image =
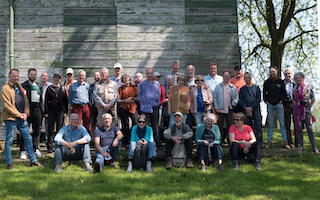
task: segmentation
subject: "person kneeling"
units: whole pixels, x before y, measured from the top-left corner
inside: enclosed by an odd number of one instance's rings
[[[231,146],[230,150],[232,159],[232,166],[233,170],[238,170],[239,166],[239,157],[244,155],[246,159],[250,162],[254,162],[256,170],[261,170],[261,166],[260,162],[261,158],[261,151],[260,144],[256,142],[256,138],[253,131],[251,127],[245,124],[244,125],[245,115],[242,113],[234,113],[233,115],[233,119],[235,123],[235,124],[230,127],[229,132],[229,137],[231,145]]]
[[[176,165],[180,166],[184,166],[185,164],[185,157],[187,160],[187,167],[189,168],[193,168],[192,155],[192,139],[193,133],[191,128],[183,122],[183,115],[181,112],[178,112],[174,113],[174,124],[170,125],[169,128],[164,131],[164,137],[166,140],[166,153],[167,163],[166,168],[170,170],[173,166],[173,157],[180,157],[175,160],[181,160]],[[177,149],[180,144],[184,144],[183,149],[186,150],[177,154],[183,154],[182,157],[178,155],[176,156],[174,155],[177,150]]]
[[[221,141],[221,136],[220,131],[218,126],[214,124],[217,120],[217,118],[215,114],[209,113],[204,118],[204,123],[197,125],[196,134],[195,136],[196,142],[198,146],[197,148],[198,154],[200,158],[200,170],[205,172],[206,168],[206,161],[208,164],[212,164],[213,162],[212,156],[215,155],[215,156],[218,160],[218,168],[220,171],[224,171],[224,167],[222,159],[223,157],[223,151],[220,145]]]
[[[101,173],[104,165],[105,161],[110,163],[112,166],[114,162],[117,154],[119,150],[119,141],[123,138],[123,134],[122,133],[117,126],[112,125],[112,115],[108,113],[102,115],[103,125],[102,127],[98,128],[95,129],[94,136],[94,140],[96,151],[96,159],[94,164],[94,168],[95,172],[97,172]]]
[[[152,172],[152,161],[156,156],[156,146],[154,140],[152,127],[146,125],[146,116],[143,114],[138,117],[138,125],[133,126],[132,129],[131,133],[130,144],[128,154],[129,161],[128,164],[127,172],[131,172],[133,168],[146,168],[147,173],[148,172]]]
[[[91,164],[91,159],[89,142],[91,141],[91,137],[84,126],[80,125],[80,119],[79,114],[73,112],[70,116],[70,125],[63,126],[56,135],[54,139],[56,145],[55,150],[55,167],[54,171],[58,173],[62,171],[62,167],[61,167],[63,160],[84,160],[84,166],[86,171],[93,171]]]

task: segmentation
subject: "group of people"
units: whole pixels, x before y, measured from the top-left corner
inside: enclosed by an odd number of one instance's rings
[[[239,65],[234,68],[234,78],[230,71],[223,71],[222,76],[218,75],[218,66],[214,63],[210,63],[208,76],[195,75],[196,67],[191,64],[186,67],[186,74],[182,73],[179,60],[174,60],[172,64],[172,70],[164,76],[152,68],[146,68],[144,81],[142,73],[137,72],[134,81],[129,74],[125,74],[121,64],[117,63],[113,65],[114,75],[109,78],[109,71],[106,67],[93,73],[94,82],[90,84],[86,82],[86,72],[82,70],[77,71],[77,80],[74,79],[74,72],[71,67],[66,70],[66,80],[62,85],[60,74],[53,74],[52,83],[48,82],[48,73],[41,73],[41,83],[36,83],[37,71],[34,67],[28,70],[28,80],[21,84],[19,82],[19,70],[15,69],[10,70],[8,83],[3,86],[1,94],[3,101],[3,119],[6,127],[5,158],[8,170],[13,168],[11,153],[14,128],[18,129],[20,133],[18,137],[21,159],[27,159],[28,153],[31,166],[42,166],[37,160],[42,154],[39,147],[41,125],[44,119],[47,153],[54,153],[56,172],[61,172],[63,160],[83,160],[85,169],[91,171],[102,172],[104,164],[113,165],[121,146],[128,149],[128,172],[141,167],[151,172],[153,162],[157,156],[157,147],[165,143],[166,168],[171,169],[175,164],[175,159],[185,158],[185,165],[190,168],[194,167],[192,151],[194,143],[197,147],[197,154],[200,160],[200,169],[204,171],[209,164],[216,164],[219,170],[224,171],[223,146],[229,146],[234,171],[239,168],[239,159],[244,158],[255,164],[257,170],[261,170],[262,126],[262,119],[260,106],[261,96],[267,105],[268,117],[267,121],[268,133],[266,148],[270,148],[272,141],[274,118],[274,111],[277,111],[284,148],[298,147],[302,152],[304,147],[302,130],[306,127],[313,152],[320,154],[313,135],[311,108],[315,100],[311,87],[306,84],[303,72],[294,73],[294,82],[292,78],[292,71],[288,69],[284,70],[285,80],[279,78],[277,67],[270,67],[269,78],[264,82],[262,96],[259,86],[255,84],[250,73],[244,73]],[[91,160],[90,146],[96,148],[95,161]],[[294,142],[290,129],[292,120],[294,125]],[[184,157],[172,155],[177,151],[185,153]],[[32,124],[32,134],[28,132]]]

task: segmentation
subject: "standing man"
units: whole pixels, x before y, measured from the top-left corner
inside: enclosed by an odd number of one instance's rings
[[[170,75],[172,75],[174,79],[174,85],[177,85],[177,79],[178,75],[182,74],[180,72],[180,61],[178,60],[174,60],[171,65],[171,72],[166,75],[166,77]],[[165,86],[167,86],[167,81],[165,78],[164,81]]]
[[[66,76],[67,74],[66,80],[63,85],[64,89],[68,98],[69,95],[69,89],[72,84],[76,82],[76,80],[74,80],[74,70],[71,68],[67,68],[66,71]],[[66,115],[64,121],[64,125],[70,124],[69,123],[69,116],[71,112],[71,106],[68,102],[68,115]]]
[[[101,76],[99,71],[95,71],[94,74],[94,81],[90,86],[89,96],[90,106],[90,116],[91,132],[91,136],[93,136],[93,131],[95,130],[97,122],[98,111],[96,106],[95,104],[94,97],[94,93],[93,95],[96,85],[97,84],[98,84],[101,79]]]
[[[217,74],[218,68],[217,64],[215,63],[211,63],[210,66],[210,70],[209,74],[204,77],[205,83],[206,85],[210,87],[213,97],[215,95],[213,94],[216,86],[223,81],[223,80],[222,76],[221,76]]]
[[[32,130],[33,146],[35,153],[37,157],[41,157],[42,155],[40,151],[39,152],[40,132],[42,117],[42,112],[41,108],[42,100],[40,88],[39,84],[36,81],[37,74],[37,70],[34,68],[30,68],[28,71],[28,80],[23,83],[22,82],[22,86],[26,91],[28,97],[31,116],[28,116],[28,123],[33,125],[32,126]],[[20,149],[24,150],[24,146],[22,141],[20,144]]]
[[[246,85],[246,83],[244,79],[244,75],[243,70],[242,70],[240,65],[237,65],[234,67],[235,75],[230,81],[232,85],[233,84],[236,87],[238,92],[241,90],[239,89]]]
[[[44,109],[44,105],[45,101],[44,103],[47,88],[53,83],[48,82],[48,74],[47,72],[43,72],[41,75],[41,80],[40,87],[42,100],[41,105],[41,110],[44,111],[45,107]],[[45,140],[47,143],[48,137],[48,120],[44,115],[42,119],[43,120],[44,118],[45,122]],[[41,124],[42,126],[42,121]],[[41,141],[41,138],[40,139]]]
[[[118,97],[118,92],[116,89],[116,82],[113,81],[109,79],[109,70],[105,68],[103,68],[100,72],[101,78],[101,82],[97,83],[93,94],[94,94],[94,98],[96,106],[97,106],[98,114],[97,124],[100,128],[103,124],[102,115],[106,113],[110,113],[111,115],[115,116],[115,105],[117,101]]]
[[[138,87],[141,82],[143,81],[143,77],[144,78],[142,73],[141,72],[137,72],[135,75],[135,85]]]
[[[121,64],[119,63],[115,63],[113,67],[114,71],[114,76],[109,79],[115,82],[116,82],[116,92],[118,89],[122,84],[122,80],[121,82],[123,68]]]
[[[151,123],[154,135],[155,140],[158,146],[160,144],[159,131],[159,117],[160,95],[160,86],[159,82],[154,80],[153,72],[153,68],[147,68],[146,70],[146,74],[147,80],[145,80],[139,85],[138,90],[138,98],[140,102],[140,107],[141,113],[146,115],[148,123]]]
[[[245,72],[244,78],[246,85],[240,89],[239,98],[239,104],[244,112],[245,116],[245,124],[250,125],[254,131],[257,141],[261,146],[262,144],[262,119],[260,106],[261,98],[261,91],[259,87],[260,86],[254,85],[252,83],[252,78],[251,74],[247,72],[246,74]]]
[[[83,125],[87,130],[89,133],[90,131],[90,116],[89,99],[89,95],[90,85],[89,84],[85,82],[86,76],[86,72],[83,70],[79,70],[78,73],[78,77],[77,82],[74,83],[70,86],[68,100],[71,105],[72,110],[70,111],[73,113],[77,113],[82,121]]]
[[[195,66],[193,64],[189,64],[186,69],[187,69],[187,74],[186,78],[187,80],[187,84],[190,89],[193,87],[195,87],[198,85],[195,82],[196,78],[195,71]]]
[[[280,129],[283,142],[283,147],[289,149],[291,148],[288,144],[284,118],[284,114],[283,101],[286,95],[286,92],[283,80],[281,80],[278,76],[278,72],[277,67],[271,67],[269,71],[269,78],[264,82],[263,87],[263,99],[267,105],[268,121],[267,119],[268,125],[268,143],[266,147],[269,148],[271,147],[273,133],[274,119],[274,112],[277,111],[278,117],[280,124]]]
[[[295,84],[292,80],[292,77],[293,73],[291,69],[288,68],[284,70],[284,75],[285,77],[284,82],[286,93],[283,103],[284,111],[285,124],[287,135],[288,145],[291,146],[293,145],[291,130],[291,123],[294,118],[293,115],[293,90],[295,86]],[[298,144],[297,137],[295,137],[295,145],[297,148]],[[294,128],[294,132],[295,134],[295,130]]]
[[[228,132],[229,128],[232,124],[233,107],[237,105],[239,99],[236,87],[230,83],[230,80],[231,74],[228,70],[223,73],[223,82],[219,84],[215,87],[213,98],[214,104],[214,108],[219,117],[218,120],[218,126],[222,133],[222,138],[221,143],[225,145],[227,145],[226,140],[225,142],[226,137],[228,140]],[[224,124],[226,124],[226,129],[224,128]]]
[[[13,163],[11,155],[11,145],[13,142],[13,137],[14,129],[17,127],[23,139],[31,162],[30,166],[42,166],[37,160],[33,150],[32,142],[32,138],[29,132],[29,126],[26,120],[30,112],[29,108],[29,104],[27,94],[25,90],[19,83],[19,70],[15,69],[11,69],[9,73],[9,82],[2,87],[1,95],[3,102],[3,113],[2,117],[4,121],[6,128],[5,151],[5,161],[9,170],[13,168]]]

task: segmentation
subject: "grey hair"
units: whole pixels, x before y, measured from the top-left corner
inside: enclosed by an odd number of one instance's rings
[[[112,118],[113,118],[111,114],[110,113],[106,113],[102,115],[102,117],[103,119],[107,117],[108,116]]]
[[[105,68],[102,68],[100,72],[105,71],[107,71],[108,75],[109,73],[109,69]]]
[[[204,122],[206,122],[210,119],[215,123],[216,123],[218,119],[216,115],[212,113],[208,113],[203,119]]]
[[[80,69],[77,74],[78,76],[82,71],[86,76],[86,71],[85,71],[82,69]]]
[[[304,79],[305,78],[305,74],[304,73],[300,71],[301,72],[296,72],[294,75],[294,79],[295,79],[299,76],[303,78]]]

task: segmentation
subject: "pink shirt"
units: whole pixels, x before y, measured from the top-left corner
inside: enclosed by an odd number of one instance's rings
[[[242,140],[249,141],[251,140],[250,133],[251,132],[253,131],[251,127],[247,125],[243,124],[243,126],[242,131],[239,130],[236,125],[231,125],[229,129],[229,134],[235,134],[235,140],[241,141]],[[244,147],[244,145],[242,144],[240,144],[240,147]]]

